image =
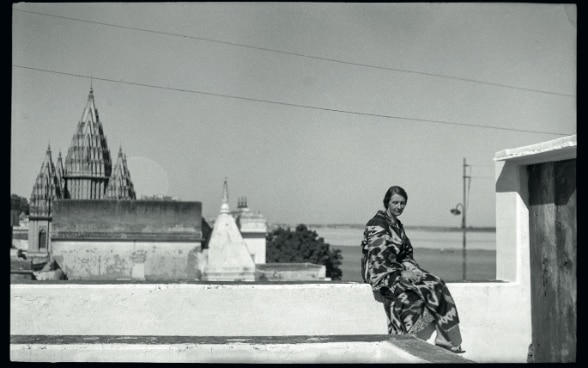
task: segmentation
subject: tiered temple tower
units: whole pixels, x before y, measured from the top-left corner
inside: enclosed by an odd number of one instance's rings
[[[29,231],[29,245],[28,249],[29,253],[44,253],[48,252],[49,242],[49,237],[51,226],[51,210],[52,204],[55,199],[63,197],[63,191],[57,171],[52,161],[51,152],[51,148],[48,146],[46,154],[33,188],[30,200]]]
[[[108,199],[136,199],[136,195],[127,165],[126,155],[123,152],[121,147],[118,154],[118,158],[106,189],[105,198]]]
[[[29,231],[29,253],[43,253],[47,254],[51,251],[50,246],[50,238],[52,214],[51,210],[53,201],[57,199],[136,199],[136,195],[127,164],[126,157],[121,148],[118,155],[118,159],[113,171],[112,169],[111,156],[95,104],[94,100],[93,89],[90,88],[88,99],[70,146],[65,161],[65,167],[59,152],[56,165],[53,164],[50,147],[48,148],[32,192],[30,202]]]
[[[78,124],[76,132],[73,136],[65,161],[65,199],[103,199],[112,169],[111,156],[95,104],[93,91],[91,87],[88,100]]]

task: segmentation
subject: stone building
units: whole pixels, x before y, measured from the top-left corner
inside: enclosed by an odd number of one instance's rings
[[[252,211],[248,206],[246,196],[238,199],[238,207],[236,213],[234,214],[236,222],[243,238],[246,243],[252,258],[255,264],[266,264],[266,245],[267,223],[265,218],[261,213]]]
[[[54,165],[51,148],[47,149],[46,154],[33,188],[30,200],[29,233],[29,255],[48,256],[51,250],[52,210],[54,201],[60,199],[92,200],[109,199],[122,199],[135,200],[136,196],[130,173],[127,164],[126,157],[121,146],[119,150],[116,165],[112,167],[111,155],[95,103],[93,89],[90,88],[88,100],[84,108],[66,156],[64,165],[60,152]]]
[[[202,206],[201,202],[146,200],[75,200],[56,200],[54,208],[51,258],[57,262],[69,280],[152,280],[167,281],[196,280],[200,278],[200,272],[198,267],[202,243],[201,210]]]

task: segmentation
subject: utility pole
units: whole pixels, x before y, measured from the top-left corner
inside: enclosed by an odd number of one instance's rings
[[[451,209],[450,213],[454,215],[462,215],[462,220],[461,227],[463,235],[463,248],[462,257],[463,261],[462,270],[462,279],[466,281],[466,242],[467,224],[466,220],[467,202],[467,191],[466,187],[467,183],[467,179],[471,180],[471,176],[468,176],[466,171],[468,166],[466,162],[466,157],[463,160],[463,199],[462,203],[458,203],[455,208]],[[461,211],[458,209],[461,205]]]
[[[470,178],[470,177],[466,175],[466,169],[467,167],[466,158],[463,158],[463,191],[462,214],[462,225],[463,239],[463,251],[462,255],[463,263],[462,270],[463,272],[462,276],[463,280],[466,280],[466,231],[467,233],[466,220],[467,203],[466,194],[466,180]]]

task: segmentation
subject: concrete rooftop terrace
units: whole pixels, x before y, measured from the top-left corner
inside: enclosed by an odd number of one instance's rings
[[[251,337],[225,336],[221,337],[207,336],[87,336],[81,335],[59,336],[11,336],[11,359],[16,361],[89,362],[122,362],[225,363],[448,363],[463,363],[472,362],[455,354],[434,346],[410,336],[369,335],[357,336],[275,336]]]
[[[529,341],[524,319],[519,316],[520,289],[515,285],[503,282],[449,283],[448,287],[457,303],[466,353],[458,356],[421,340],[388,336],[383,305],[376,300],[369,284],[334,282],[270,282],[264,283],[240,282],[184,282],[180,283],[77,281],[30,281],[11,284],[11,360],[23,361],[110,361],[114,359],[125,361],[148,361],[233,362],[364,362],[444,362],[447,356],[478,362],[525,362]],[[514,311],[506,315],[503,308]]]

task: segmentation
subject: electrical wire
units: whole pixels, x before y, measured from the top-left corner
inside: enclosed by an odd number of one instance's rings
[[[171,87],[167,87],[144,83],[110,79],[101,77],[91,76],[92,79],[115,83],[139,86],[179,92],[197,94],[241,100],[265,103],[308,109],[318,110],[342,113],[355,115],[377,117],[381,118],[429,123],[485,129],[499,130],[528,133],[532,133],[565,136],[570,134],[564,133],[540,131],[535,130],[521,129],[484,125],[478,125],[448,121],[437,120],[409,117],[381,114],[354,111],[299,104],[277,101],[239,96],[179,88]],[[90,76],[85,75],[31,67],[13,64],[13,67],[42,72],[88,79]]]
[[[427,72],[405,69],[380,66],[362,63],[358,63],[331,58],[322,57],[301,53],[274,49],[266,47],[262,47],[239,43],[202,37],[194,36],[171,32],[159,31],[137,27],[126,26],[115,24],[84,19],[19,9],[13,9],[19,12],[39,15],[69,20],[122,29],[164,35],[168,36],[179,37],[220,44],[282,54],[287,55],[336,63],[389,71],[417,74],[432,77],[456,80],[518,90],[539,93],[569,97],[576,97],[575,95],[548,91],[510,85],[506,84],[453,76]]]

